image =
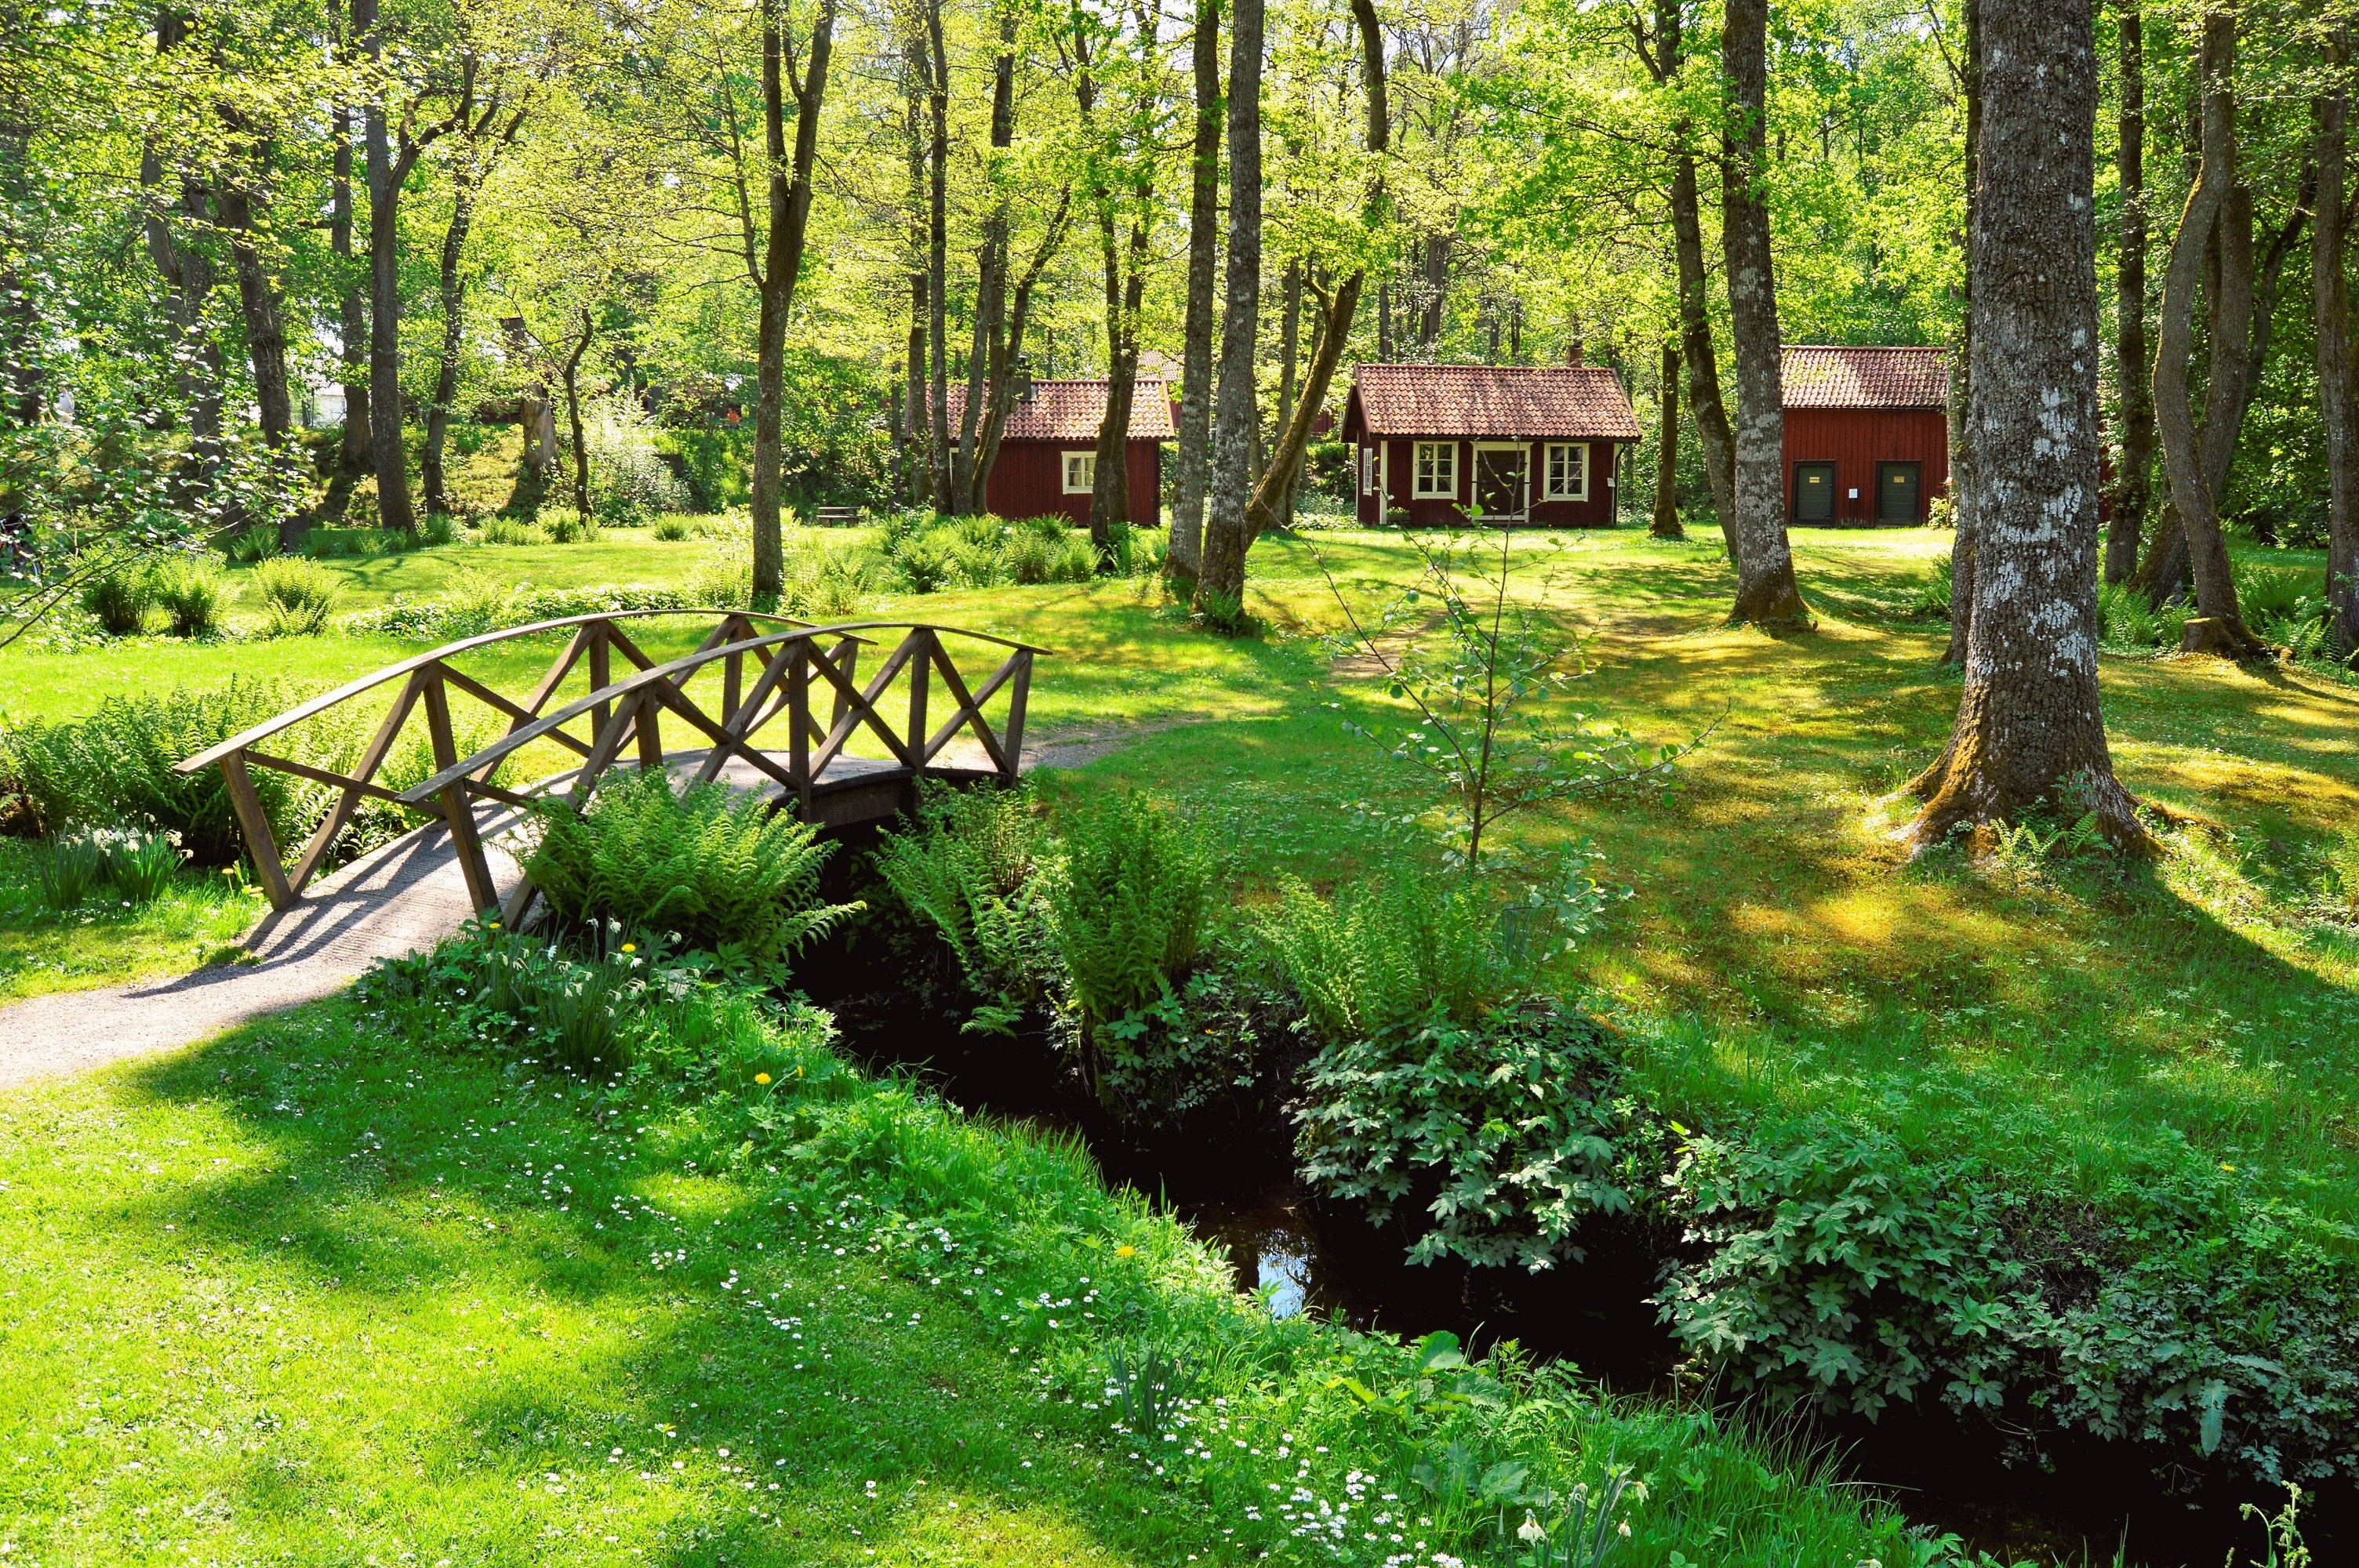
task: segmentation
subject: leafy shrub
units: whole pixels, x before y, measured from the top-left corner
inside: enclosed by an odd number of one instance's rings
[[[84,834],[53,840],[35,866],[37,883],[43,905],[60,913],[77,907],[105,881],[106,861],[103,850],[93,838]]]
[[[542,522],[549,542],[560,545],[596,542],[600,535],[599,521],[593,516],[586,516],[570,509],[545,514]]]
[[[1671,1179],[1701,1260],[1680,1267],[1658,1300],[1664,1320],[1700,1359],[1780,1399],[1873,1416],[1889,1403],[1931,1400],[2036,1431],[2042,1426],[2153,1446],[2180,1462],[2212,1457],[2268,1479],[2359,1476],[2348,1434],[2359,1415],[2359,1377],[2347,1350],[2359,1324],[2359,1231],[2253,1191],[2244,1179],[2165,1135],[2140,1162],[2094,1195],[2006,1188],[1973,1158],[1930,1158],[1858,1127],[1812,1119],[1756,1142],[1690,1137]]]
[[[2098,596],[2099,635],[2102,645],[2124,652],[2143,652],[2158,647],[2178,647],[2184,623],[2192,611],[2184,604],[2168,604],[2158,608],[2150,605],[2130,584],[2101,584]]]
[[[154,600],[153,584],[143,571],[113,571],[94,578],[84,586],[81,597],[82,607],[98,621],[102,630],[109,636],[134,636],[142,631]]]
[[[663,542],[681,542],[691,536],[691,526],[689,519],[677,514],[668,514],[655,520],[651,531],[652,538]]]
[[[962,541],[948,530],[931,530],[911,535],[892,549],[887,558],[903,591],[918,595],[930,594],[956,585],[960,576]]]
[[[1211,872],[1207,860],[1167,810],[1141,793],[1131,792],[1077,814],[1066,837],[1069,862],[1053,896],[1059,949],[1070,974],[1087,1046],[1091,1030],[1157,1000],[1186,976],[1201,947],[1210,907]]]
[[[299,557],[273,557],[255,565],[249,577],[248,593],[259,599],[264,612],[266,632],[269,636],[315,635],[325,630],[341,589],[340,579],[318,562]]]
[[[1582,1254],[1574,1238],[1582,1221],[1594,1214],[1628,1214],[1649,1184],[1648,1138],[1622,1087],[1622,1070],[1593,1023],[1545,1000],[1531,1000],[1459,1024],[1438,1011],[1424,1020],[1328,1046],[1312,1061],[1298,1116],[1302,1179],[1335,1199],[1362,1205],[1372,1223],[1386,1224],[1399,1214],[1418,1235],[1408,1258],[1420,1264],[1454,1255],[1478,1265],[1518,1264],[1536,1272]]]
[[[1908,612],[1914,617],[1930,620],[1948,620],[1952,612],[1953,580],[1953,561],[1947,553],[1936,557],[1930,564],[1925,580],[1919,585]]]
[[[172,636],[192,638],[213,634],[220,630],[222,612],[226,601],[226,590],[219,571],[209,562],[186,557],[164,564],[156,571],[153,589],[156,603],[165,611]]]
[[[280,553],[277,528],[266,524],[255,524],[235,533],[223,544],[223,553],[229,561],[238,564],[253,564],[276,557]]]
[[[1216,1113],[1231,1130],[1241,1123],[1256,1090],[1282,1087],[1291,1079],[1269,1074],[1268,1054],[1287,1042],[1300,1020],[1288,997],[1265,983],[1233,954],[1201,957],[1185,979],[1099,1028],[1093,1062],[1099,1102],[1133,1130],[1180,1130],[1205,1112]]]
[[[790,534],[784,555],[779,610],[786,613],[818,621],[847,618],[856,611],[862,600],[875,589],[877,572],[874,557],[857,546],[832,546],[812,531],[799,529]]]
[[[2323,873],[2319,890],[2337,915],[2348,921],[2359,924],[2359,827],[2339,828],[2335,841],[2325,850]]]
[[[634,397],[621,392],[596,400],[584,410],[584,446],[590,458],[595,511],[600,520],[619,526],[635,526],[655,514],[684,510],[693,498],[665,460],[660,448],[661,428]]]
[[[1026,520],[1012,526],[1002,551],[1010,580],[1024,585],[1086,581],[1095,575],[1095,555],[1086,536],[1073,531],[1060,515]]]
[[[1051,849],[1027,791],[978,789],[929,792],[910,831],[885,834],[873,855],[873,865],[895,895],[949,946],[966,985],[978,1000],[962,1029],[1003,1033],[1049,1001],[1060,977],[1048,880],[1040,874]]]
[[[532,524],[510,517],[494,517],[485,523],[479,534],[480,543],[490,546],[537,546],[550,543],[550,536],[547,532]]]
[[[1160,574],[1168,549],[1168,535],[1160,529],[1140,527],[1126,524],[1115,524],[1109,531],[1112,569],[1116,576],[1126,578],[1155,577]]]
[[[129,829],[100,832],[93,836],[104,861],[106,879],[126,902],[143,905],[155,901],[168,890],[185,857],[168,834]]]
[[[716,783],[695,786],[675,797],[668,773],[658,769],[609,776],[582,812],[563,802],[544,803],[534,813],[527,871],[561,919],[571,925],[612,920],[633,931],[674,931],[691,946],[719,950],[736,949],[757,960],[787,960],[856,907],[817,903],[818,875],[834,845],[816,840],[817,827],[771,811],[768,802]]]
[[[32,825],[43,834],[71,828],[139,828],[173,835],[196,864],[230,866],[241,856],[244,842],[218,769],[181,776],[172,765],[290,707],[304,694],[281,683],[236,676],[218,689],[106,698],[92,715],[71,723],[30,723],[7,733],[9,767],[31,808]],[[251,770],[257,795],[282,846],[310,823],[326,800],[325,788],[268,768]],[[330,746],[295,744],[296,760],[333,767],[343,760],[343,737]]]
[[[535,589],[528,584],[505,582],[491,573],[469,570],[455,574],[451,589],[431,600],[413,600],[398,598],[382,607],[347,616],[344,624],[349,633],[382,635],[440,643],[551,619],[603,611],[697,609],[726,603],[706,597],[701,582],[678,587],[627,584],[594,588]]]
[[[1432,1018],[1466,1028],[1504,1000],[1513,978],[1495,938],[1496,924],[1492,905],[1478,885],[1462,878],[1442,879],[1407,871],[1340,895],[1332,905],[1299,881],[1288,884],[1277,914],[1260,927],[1286,979],[1301,999],[1316,1033],[1330,1044],[1364,1039],[1419,1026]]]
[[[620,1070],[630,1063],[625,1026],[668,989],[656,952],[641,953],[636,943],[604,944],[593,957],[576,958],[549,945],[501,928],[496,921],[476,920],[429,952],[380,961],[359,983],[356,992],[364,1002],[408,1004],[428,1009],[464,1031],[462,1037],[514,1051],[545,1051],[552,1064],[579,1072]]]

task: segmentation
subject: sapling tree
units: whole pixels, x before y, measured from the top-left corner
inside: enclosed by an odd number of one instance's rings
[[[1369,627],[1345,596],[1323,554],[1311,551],[1347,625],[1336,642],[1376,666],[1390,695],[1410,704],[1415,720],[1389,738],[1357,723],[1346,729],[1386,746],[1394,758],[1423,768],[1443,787],[1451,838],[1447,862],[1472,875],[1499,852],[1495,831],[1505,819],[1531,809],[1661,778],[1710,732],[1649,752],[1634,736],[1594,720],[1588,712],[1552,705],[1591,671],[1577,637],[1562,634],[1549,618],[1514,598],[1515,535],[1504,528],[1494,536],[1410,536],[1421,576]]]

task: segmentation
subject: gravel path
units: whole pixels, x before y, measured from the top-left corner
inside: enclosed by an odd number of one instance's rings
[[[357,860],[318,883],[295,907],[266,915],[247,938],[245,961],[207,967],[186,976],[38,996],[0,1009],[0,1088],[190,1044],[254,1018],[332,994],[359,976],[375,959],[426,948],[463,923],[472,908],[444,827],[435,823]],[[496,881],[505,891],[518,874],[515,862],[495,849],[490,852]],[[504,806],[486,809],[479,824],[486,838],[508,825],[512,816]]]
[[[457,929],[472,911],[445,827],[436,823],[386,846],[315,884],[294,908],[266,914],[246,939],[247,958],[178,977],[39,996],[0,1008],[0,1088],[192,1044],[254,1018],[333,994],[377,960],[424,949]],[[1201,720],[1180,719],[1063,733],[1026,747],[1027,769],[1082,767],[1147,734]],[[479,811],[479,831],[487,841],[514,822],[508,808],[488,805]],[[520,872],[509,856],[491,848],[495,879],[505,894]],[[767,784],[741,762],[748,784]],[[673,765],[690,767],[701,753],[690,753]]]

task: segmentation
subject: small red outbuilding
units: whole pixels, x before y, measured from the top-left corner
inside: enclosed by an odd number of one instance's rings
[[[1466,522],[1468,508],[1479,505],[1484,522],[1551,526],[1610,526],[1615,522],[1615,458],[1620,445],[1639,439],[1639,428],[1617,373],[1606,367],[1538,367],[1413,363],[1358,365],[1346,405],[1341,434],[1355,449],[1359,522],[1374,527],[1399,510],[1416,528]]]
[[[1916,524],[1925,522],[1931,501],[1946,493],[1948,480],[1948,351],[1939,347],[1788,345],[1782,354],[1784,452],[1789,517],[1797,524]]]
[[[1037,380],[1010,409],[996,458],[985,488],[985,506],[992,514],[1008,519],[1060,514],[1078,525],[1087,525],[1094,484],[1095,448],[1105,414],[1110,382],[1100,380]],[[1133,524],[1152,525],[1160,521],[1161,443],[1176,437],[1176,417],[1166,383],[1142,378],[1135,383],[1128,445],[1128,516]],[[965,398],[963,384],[949,388],[948,415],[953,434],[962,427]]]

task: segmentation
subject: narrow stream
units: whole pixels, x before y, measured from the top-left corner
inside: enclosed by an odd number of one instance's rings
[[[1678,1350],[1648,1303],[1666,1238],[1636,1233],[1593,1238],[1585,1260],[1542,1273],[1406,1263],[1404,1239],[1321,1201],[1297,1184],[1284,1142],[1257,1129],[1224,1147],[1175,1141],[1145,1149],[1111,1137],[1054,1085],[1054,1059],[1001,1041],[985,1053],[938,1021],[915,1018],[886,998],[841,998],[838,1015],[845,1044],[865,1059],[924,1071],[955,1104],[1072,1131],[1085,1140],[1108,1178],[1165,1206],[1228,1255],[1239,1289],[1261,1295],[1274,1317],[1305,1314],[1410,1338],[1448,1328],[1478,1352],[1510,1338],[1538,1357],[1569,1360],[1617,1395],[1671,1394]],[[2108,1568],[2126,1543],[2125,1563],[2147,1568],[2217,1568],[2234,1553],[2236,1566],[2267,1561],[2261,1528],[2240,1514],[2247,1502],[2277,1510],[2283,1489],[2199,1487],[2195,1475],[2161,1477],[2125,1447],[2092,1442],[2044,1443],[2042,1452],[2008,1456],[2006,1433],[1931,1412],[1896,1408],[1876,1423],[1851,1421],[1789,1428],[1805,1445],[1832,1449],[1846,1480],[1889,1495],[1911,1519],[2001,1560]],[[2338,1563],[2340,1544],[2359,1540],[2351,1498],[2305,1500],[2303,1525],[2317,1563]]]

